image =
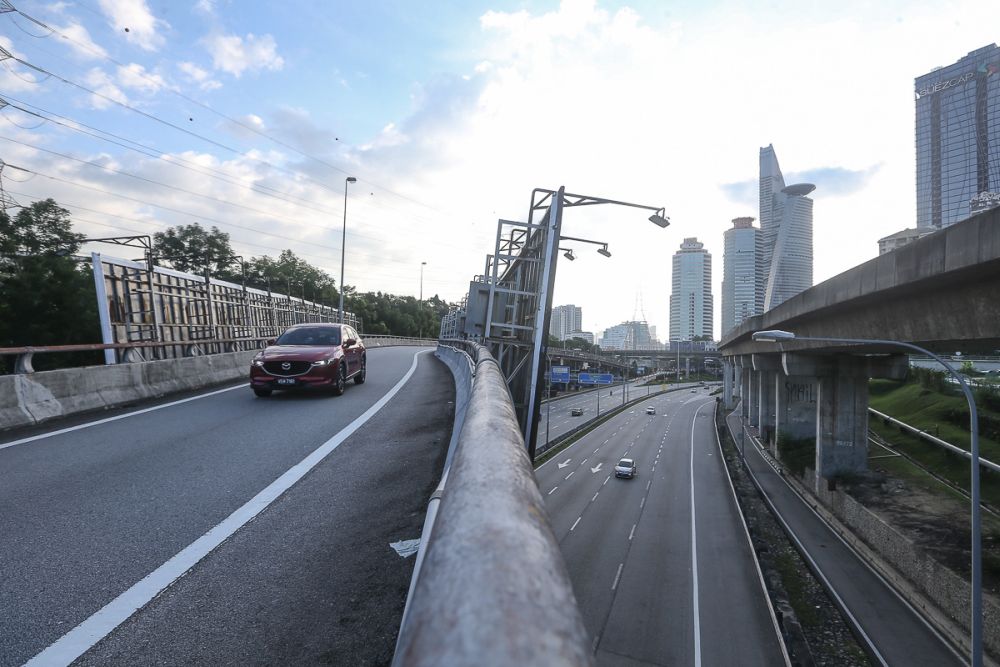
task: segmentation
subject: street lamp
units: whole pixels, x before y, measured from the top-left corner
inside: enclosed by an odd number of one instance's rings
[[[559,248],[560,251],[564,251],[563,255],[567,260],[571,261],[575,261],[576,258],[574,254],[572,249]]]
[[[418,337],[422,339],[422,319],[421,314],[423,302],[422,291],[424,266],[428,263],[422,260],[420,270],[420,285],[418,306],[418,310],[417,314],[418,318]]]
[[[609,252],[607,248],[607,244],[604,244],[603,247],[598,249],[597,252],[602,255],[608,258],[612,257],[610,252]]]
[[[423,301],[422,292],[424,266],[428,263],[425,261],[421,261],[420,280],[420,284],[419,301],[421,302]]]
[[[982,667],[983,661],[982,636],[982,582],[981,559],[981,535],[978,419],[974,397],[963,376],[941,357],[922,347],[901,341],[878,339],[862,339],[798,336],[792,332],[777,330],[766,330],[752,333],[753,341],[780,343],[793,340],[856,344],[871,344],[893,346],[916,351],[932,358],[942,365],[960,386],[970,410],[971,508],[971,659],[972,667]]]
[[[345,180],[345,191],[342,232],[342,250],[340,280],[340,294],[338,312],[338,319],[342,325],[344,321],[344,271],[345,259],[346,237],[347,188],[348,184],[356,183],[357,179],[352,176],[348,176]]]
[[[652,222],[662,228],[666,228],[670,223],[669,218],[665,216],[665,209],[661,208],[648,218],[650,222]]]

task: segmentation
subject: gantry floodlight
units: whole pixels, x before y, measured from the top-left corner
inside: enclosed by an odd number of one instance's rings
[[[565,250],[564,255],[563,255],[566,259],[570,261],[574,261],[576,258],[574,254],[572,249],[566,249],[560,248],[560,250]]]
[[[666,228],[670,224],[670,220],[664,214],[666,210],[661,208],[648,218],[650,222],[652,222],[662,228]]]
[[[609,258],[611,257],[611,253],[610,253],[607,248],[607,247],[606,243],[603,247],[598,249],[597,252],[602,255]]]
[[[794,340],[867,345],[894,346],[929,356],[943,366],[959,386],[968,404],[970,416],[970,449],[969,456],[971,461],[970,480],[971,524],[971,613],[971,635],[970,640],[971,666],[981,667],[983,663],[982,616],[982,572],[981,537],[979,428],[977,411],[973,393],[964,376],[945,360],[929,350],[911,343],[893,340],[798,336],[792,332],[780,330],[765,330],[752,333],[753,341],[778,343]]]

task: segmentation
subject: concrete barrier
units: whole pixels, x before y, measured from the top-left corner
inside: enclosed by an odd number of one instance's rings
[[[240,352],[133,363],[63,369],[26,374],[0,376],[0,430],[41,423],[53,418],[119,406],[138,400],[158,397],[182,391],[197,389],[239,379],[248,375],[250,361],[256,351]]]

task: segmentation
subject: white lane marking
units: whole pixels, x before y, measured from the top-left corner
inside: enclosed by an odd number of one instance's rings
[[[622,572],[623,567],[623,563],[620,563],[617,570],[612,587],[611,586],[612,590],[616,590],[617,585],[619,582],[620,576]]]
[[[24,667],[51,667],[55,665],[68,665],[85,653],[178,579],[243,526],[254,518],[321,462],[344,441],[368,421],[398,393],[415,372],[420,356],[431,350],[423,350],[414,354],[411,366],[405,375],[380,399],[359,416],[225,519],[42,651],[26,663]]]
[[[599,462],[596,467],[594,467],[590,468],[592,473],[595,474],[600,471],[603,464],[603,462]]]
[[[579,517],[578,517],[571,527],[569,531],[573,531],[577,525],[580,521],[582,517],[583,516]]]
[[[650,487],[651,483],[651,480],[647,482],[647,485],[646,490],[648,491]]]
[[[0,450],[10,447],[99,425],[159,410],[203,398],[247,387],[245,382],[238,385],[221,389],[174,401],[130,412],[85,423],[0,444]]]
[[[572,459],[570,458],[568,459],[567,459],[563,462],[557,464],[560,469],[565,467],[568,466]]]
[[[567,481],[575,472],[575,471],[571,471],[565,478]]]
[[[606,484],[609,481],[610,477],[610,473],[606,478],[604,482],[603,481],[602,486]]]
[[[640,510],[643,508],[645,500],[645,497],[643,497],[640,502]]]
[[[696,410],[695,417],[692,421],[690,445],[690,481],[691,491],[690,495],[691,507],[691,533],[692,555],[692,582],[695,656],[695,667],[701,667],[701,650],[698,575],[697,542],[694,478],[694,437],[698,414],[709,403],[705,403]]]
[[[550,495],[558,489],[558,486],[557,486],[555,487],[554,487],[549,491],[547,495]]]
[[[632,528],[631,528],[628,540],[631,541],[633,539],[636,526],[636,524],[633,524]]]
[[[592,498],[592,502],[596,501],[596,499],[598,496],[599,495],[599,491],[597,492],[596,492]]]
[[[589,459],[585,458],[581,461],[580,465],[583,465]]]
[[[594,450],[594,454],[595,454],[599,451],[600,447],[599,447]]]

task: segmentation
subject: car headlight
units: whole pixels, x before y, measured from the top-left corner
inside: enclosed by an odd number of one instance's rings
[[[263,367],[264,363],[265,362],[261,359],[255,359],[252,361],[252,365],[258,367]]]
[[[321,360],[312,362],[312,366],[325,366],[331,364],[333,361],[333,359],[325,359]]]

